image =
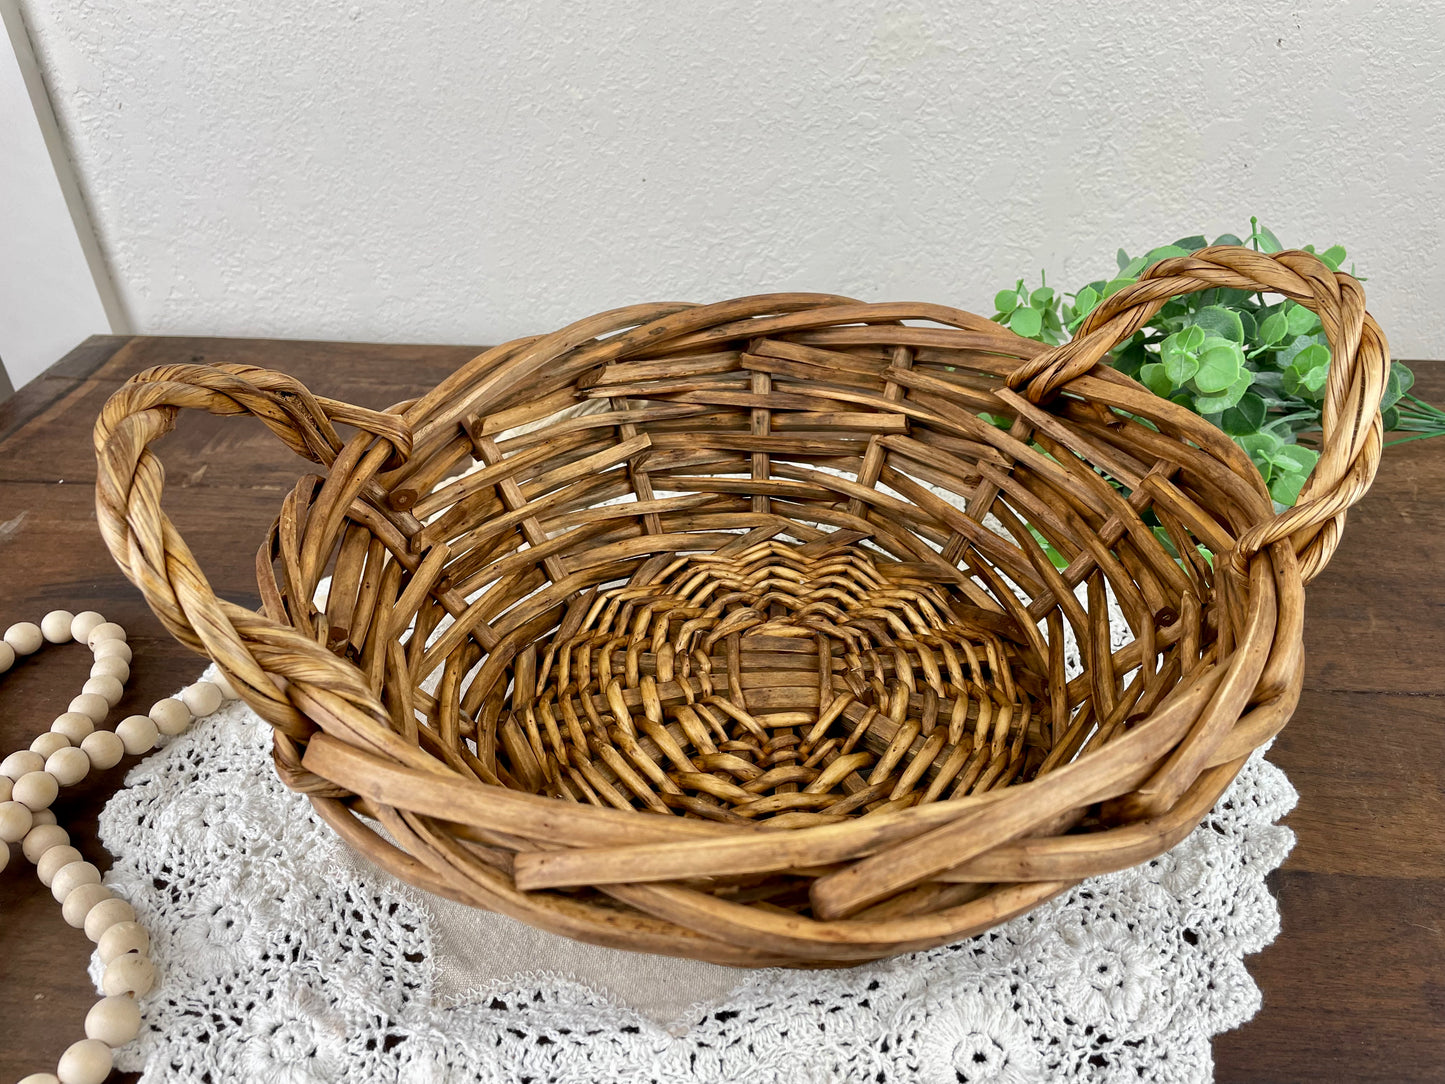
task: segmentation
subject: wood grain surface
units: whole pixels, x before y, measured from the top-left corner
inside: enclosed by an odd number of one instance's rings
[[[1270,883],[1281,904],[1282,933],[1269,948],[1246,962],[1264,992],[1264,1008],[1253,1021],[1215,1041],[1218,1081],[1438,1081],[1445,1076],[1445,662],[1445,441],[1424,441],[1388,451],[1373,491],[1354,513],[1339,553],[1308,595],[1306,687],[1298,712],[1271,752],[1302,795],[1288,822],[1300,837],[1294,853]],[[170,639],[108,557],[95,527],[90,429],[103,401],[122,380],[148,366],[201,359],[265,365],[292,373],[318,393],[376,408],[417,395],[475,353],[475,348],[216,339],[99,337],[89,340],[0,408],[0,625],[37,618],[51,608],[96,608],[131,631],[133,678],[116,716],[143,710],[193,677],[204,663]],[[255,545],[303,465],[258,423],[187,415],[166,442],[170,511],[220,594],[246,605],[257,604],[252,566]],[[0,880],[0,1081],[50,1069],[65,1046],[81,1036],[84,1013],[96,996],[85,973],[90,943],[63,923],[58,907],[16,848]],[[72,646],[46,649],[1,677],[0,753],[26,746],[77,692],[89,665],[89,653]],[[55,809],[85,856],[105,869],[110,860],[95,840],[97,813],[136,760],[130,759],[63,792]],[[1445,363],[1417,364],[1421,397],[1445,401]]]

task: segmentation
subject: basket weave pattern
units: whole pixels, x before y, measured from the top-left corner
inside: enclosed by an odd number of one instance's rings
[[[1083,878],[1150,859],[1195,827],[1249,754],[1286,724],[1301,691],[1303,585],[1323,568],[1379,461],[1387,347],[1355,281],[1304,253],[1215,248],[1160,263],[1098,307],[1072,342],[1051,350],[956,309],[798,294],[624,308],[487,351],[420,398],[380,413],[317,397],[284,375],[247,366],[172,366],[144,372],[113,395],[96,426],[98,519],[112,553],[174,636],[215,660],[248,703],[274,726],[276,768],[346,840],[389,871],[430,890],[586,941],[737,965],[839,966],[959,939],[1024,911]],[[1333,349],[1320,460],[1296,507],[1277,516],[1256,469],[1227,436],[1099,362],[1173,296],[1214,287],[1278,292],[1318,312]],[[326,472],[299,480],[258,553],[261,613],[216,598],[160,504],[164,473],[151,447],[184,407],[255,416]],[[1109,603],[1128,620],[1132,641],[1110,649]],[[1084,672],[1066,675],[1065,628],[1078,644]],[[311,601],[325,575],[333,578],[324,606]]]

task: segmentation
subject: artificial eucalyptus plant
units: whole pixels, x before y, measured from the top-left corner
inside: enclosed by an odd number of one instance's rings
[[[1306,442],[1321,430],[1323,401],[1331,354],[1320,321],[1310,310],[1288,299],[1267,305],[1261,294],[1219,287],[1168,301],[1143,328],[1113,350],[1110,363],[1155,392],[1205,417],[1233,438],[1257,465],[1276,503],[1292,507],[1319,454]],[[1041,286],[1029,290],[1022,280],[995,295],[996,320],[1022,336],[1053,345],[1063,342],[1104,298],[1135,282],[1145,269],[1161,259],[1185,256],[1209,243],[1202,234],[1181,239],[1132,258],[1119,248],[1114,277],[1092,281],[1074,293],[1064,294],[1048,286],[1041,273]],[[1383,405],[1385,429],[1409,434],[1392,443],[1445,434],[1445,413],[1409,394],[1415,377],[1407,365],[1393,362]],[[1267,254],[1284,249],[1274,234],[1252,217],[1248,244]],[[1307,245],[1331,270],[1339,270],[1347,251],[1337,244],[1319,252]],[[1225,233],[1213,244],[1246,244],[1239,237]]]

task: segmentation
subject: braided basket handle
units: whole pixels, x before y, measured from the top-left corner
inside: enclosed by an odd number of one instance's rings
[[[327,674],[326,684],[364,703],[373,699],[353,668],[293,628],[217,597],[185,542],[161,507],[165,471],[150,445],[173,428],[180,408],[200,409],[216,415],[254,415],[299,455],[329,467],[344,446],[334,425],[348,424],[387,440],[400,458],[410,454],[412,435],[402,418],[315,396],[292,377],[256,366],[228,365],[163,365],[137,374],[113,394],[102,409],[93,434],[97,460],[97,519],[110,553],[172,635],[192,649],[214,658],[252,708],[290,737],[303,738],[314,729],[268,676],[294,674],[314,686],[319,674]]]
[[[1307,583],[1325,567],[1338,544],[1347,510],[1366,492],[1375,476],[1384,442],[1380,408],[1391,364],[1386,339],[1373,318],[1365,310],[1363,289],[1352,275],[1332,271],[1313,254],[1295,249],[1268,255],[1239,246],[1212,246],[1183,257],[1162,260],[1147,269],[1135,283],[1106,298],[1088,316],[1074,340],[1023,362],[1007,381],[1034,403],[1042,402],[1097,365],[1108,352],[1134,334],[1171,298],[1217,287],[1282,294],[1317,314],[1330,344],[1332,358],[1323,408],[1321,456],[1294,507],[1259,522],[1242,534],[1228,560],[1230,569],[1243,576],[1248,559],[1260,550],[1287,538],[1299,557],[1302,577]]]

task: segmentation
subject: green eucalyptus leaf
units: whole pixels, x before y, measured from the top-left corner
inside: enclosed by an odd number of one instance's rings
[[[1042,308],[1050,304],[1053,300],[1056,292],[1051,288],[1045,286],[1041,286],[1030,293],[1029,304],[1035,308]]]
[[[1251,386],[1253,376],[1245,369],[1240,374],[1233,384],[1217,394],[1201,395],[1196,398],[1195,405],[1197,412],[1204,415],[1224,412],[1237,405]]]
[[[1243,242],[1241,238],[1231,233],[1225,233],[1217,237],[1214,242],[1214,245],[1226,245],[1241,246]]]
[[[1182,387],[1194,378],[1200,366],[1199,356],[1184,349],[1168,349],[1168,340],[1166,340],[1165,348],[1161,348],[1160,357],[1166,374],[1174,387]]]
[[[1381,403],[1381,412],[1394,407],[1403,396],[1403,390],[1400,384],[1400,380],[1392,364]]]
[[[1136,277],[1148,266],[1151,261],[1146,257],[1141,256],[1131,260],[1120,270],[1120,277],[1132,278]]]
[[[1191,304],[1190,299],[1172,298],[1162,306],[1153,323],[1158,326],[1171,325],[1175,331],[1183,327],[1188,322],[1188,318],[1197,306]]]
[[[1276,253],[1283,250],[1283,246],[1276,236],[1267,227],[1259,226],[1256,233],[1259,243],[1260,250],[1266,253]]]
[[[1018,294],[1014,289],[1000,291],[996,294],[994,300],[994,307],[1001,313],[1009,313],[1018,306]]]
[[[1331,357],[1330,353],[1327,347],[1318,342],[1307,347],[1295,356],[1291,363],[1291,368],[1302,373],[1320,371],[1327,372]]]
[[[1398,407],[1390,407],[1382,412],[1382,420],[1385,430],[1392,431],[1397,428],[1400,420],[1400,413]]]
[[[1203,235],[1196,235],[1180,239],[1173,242],[1173,247],[1181,249],[1187,254],[1201,248],[1207,247],[1208,243],[1206,239]]]
[[[1298,500],[1299,494],[1307,478],[1307,474],[1295,472],[1287,472],[1276,470],[1271,478],[1266,479],[1271,497],[1276,501],[1285,506],[1293,506]]]
[[[1074,308],[1077,315],[1086,315],[1091,312],[1101,299],[1100,292],[1092,286],[1086,286],[1076,295]]]
[[[1228,288],[1219,288],[1212,292],[1211,303],[1218,304],[1233,308],[1238,308],[1257,303],[1254,294],[1249,291],[1239,290]]]
[[[1298,355],[1314,345],[1321,345],[1328,349],[1326,339],[1322,331],[1312,334],[1292,337],[1279,347],[1272,360],[1272,364],[1281,370],[1286,370],[1291,366]]]
[[[1275,312],[1265,318],[1259,326],[1259,338],[1264,345],[1271,346],[1282,341],[1288,333],[1288,318],[1283,312]]]
[[[1286,465],[1293,471],[1306,474],[1313,470],[1319,459],[1319,453],[1310,447],[1297,444],[1287,444],[1277,450],[1273,455],[1273,459],[1277,464]]]
[[[1327,348],[1319,344],[1314,344],[1297,354],[1284,374],[1282,388],[1286,393],[1317,402],[1322,399],[1328,375],[1330,357]]]
[[[1139,371],[1138,378],[1151,392],[1161,397],[1168,397],[1175,391],[1176,385],[1170,380],[1163,363],[1151,362],[1142,366]]]
[[[1266,430],[1262,430],[1256,433],[1241,435],[1236,438],[1236,443],[1247,452],[1256,463],[1272,461],[1274,455],[1283,445],[1283,441],[1275,434]]]
[[[1301,305],[1292,302],[1286,308],[1288,334],[1295,336],[1309,334],[1315,331],[1319,326],[1318,318],[1313,312]]]
[[[1253,391],[1247,391],[1235,406],[1224,412],[1218,426],[1228,434],[1235,437],[1247,436],[1258,432],[1263,425],[1267,414],[1267,405],[1263,397]]]
[[[1133,277],[1119,277],[1109,281],[1104,287],[1102,291],[1102,296],[1107,297],[1132,284],[1136,281]]]
[[[1151,250],[1144,258],[1147,262],[1145,266],[1170,258],[1188,257],[1193,250],[1176,245],[1164,245]]]
[[[1204,395],[1214,395],[1224,392],[1240,379],[1243,362],[1243,354],[1238,344],[1217,338],[1207,338],[1199,354],[1200,366],[1193,379],[1195,388]],[[1213,409],[1224,409],[1231,404]]]
[[[1015,333],[1025,338],[1033,338],[1039,334],[1042,326],[1042,318],[1038,310],[1028,307],[1017,307],[1009,314],[1008,325]]]
[[[1197,346],[1192,346],[1186,342],[1183,332],[1176,332],[1165,337],[1159,344],[1159,359],[1166,362],[1176,355],[1185,355],[1194,356],[1197,352]]]
[[[1235,310],[1241,321],[1243,330],[1243,343],[1250,344],[1257,342],[1258,338],[1258,324],[1255,314],[1245,308]]]
[[[1123,374],[1138,379],[1141,367],[1152,360],[1152,356],[1146,348],[1142,337],[1137,334],[1114,350],[1112,365]]]
[[[1117,251],[1116,255],[1117,267],[1121,270],[1129,264],[1130,260],[1125,250],[1121,247]]]
[[[1347,256],[1346,250],[1342,246],[1334,245],[1319,254],[1322,261],[1333,271],[1337,271]]]
[[[1414,383],[1414,374],[1407,366],[1400,362],[1392,362],[1381,409],[1387,411],[1394,407]]]
[[[1192,352],[1198,352],[1205,344],[1207,335],[1204,329],[1195,325],[1191,325],[1178,333],[1178,343],[1182,349]]]
[[[1193,322],[1207,333],[1237,343],[1244,342],[1244,329],[1240,315],[1232,309],[1219,305],[1212,305],[1201,309],[1194,314]]]

